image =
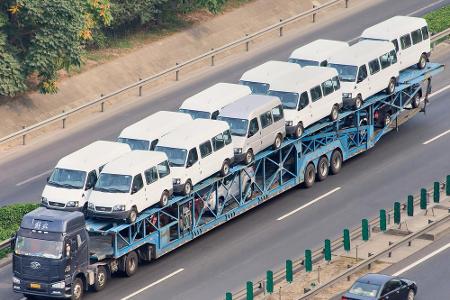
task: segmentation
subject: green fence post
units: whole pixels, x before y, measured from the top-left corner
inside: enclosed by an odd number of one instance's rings
[[[311,250],[307,249],[305,251],[305,268],[306,272],[311,272],[312,270],[312,254]]]
[[[450,196],[450,175],[447,175],[446,180],[446,196]]]
[[[286,260],[286,280],[288,283],[292,283],[293,279],[293,268],[292,261],[290,260]]]
[[[252,300],[254,299],[253,290],[253,282],[249,281],[247,281],[246,288],[246,300]]]
[[[386,231],[387,229],[386,212],[386,210],[385,209],[381,209],[380,212],[380,230],[382,231]]]
[[[232,300],[232,293],[231,292],[227,292],[225,296],[225,300]]]
[[[343,236],[344,250],[348,252],[350,251],[350,234],[348,229],[344,229],[343,232]]]
[[[412,195],[409,195],[407,199],[407,215],[409,216],[413,216],[414,214],[414,199]]]
[[[325,244],[324,247],[324,257],[327,262],[331,261],[331,243],[329,239],[326,239],[324,243]]]
[[[396,224],[400,224],[401,220],[400,208],[400,204],[399,202],[395,202],[394,205],[394,223]]]
[[[266,289],[267,293],[272,294],[273,292],[274,285],[273,278],[273,272],[269,270],[266,275]]]
[[[369,239],[369,224],[367,219],[362,219],[362,237],[363,241],[368,241]]]
[[[433,200],[435,203],[439,203],[440,201],[440,183],[438,182],[434,182],[433,196]]]
[[[420,208],[423,210],[427,209],[427,190],[424,188],[422,188],[420,192]]]

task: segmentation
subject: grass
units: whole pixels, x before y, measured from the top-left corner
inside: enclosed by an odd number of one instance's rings
[[[448,28],[450,28],[450,5],[447,5],[443,7],[427,14],[423,17],[427,20],[431,33],[437,33],[442,31]]]

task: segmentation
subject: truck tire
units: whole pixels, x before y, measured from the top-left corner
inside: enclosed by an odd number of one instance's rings
[[[131,210],[129,215],[127,219],[127,223],[131,224],[135,223],[138,214],[136,209],[134,206]]]
[[[131,277],[132,276],[136,273],[138,266],[138,257],[135,251],[132,251],[127,255],[125,265],[125,273],[127,277]]]
[[[335,149],[332,154],[331,156],[331,160],[330,169],[331,174],[335,175],[339,173],[342,167],[342,164],[343,160],[341,152],[339,150]]]
[[[72,285],[71,296],[71,300],[81,300],[83,296],[84,290],[84,285],[82,280],[80,277],[76,277]]]
[[[169,201],[169,193],[166,189],[162,194],[159,203],[160,201],[160,206],[163,207],[167,205]]]
[[[109,275],[107,270],[104,266],[100,266],[97,268],[97,272],[94,285],[94,291],[97,292],[98,292],[104,289],[108,280],[108,275]]]
[[[312,187],[315,181],[315,178],[316,174],[314,165],[311,163],[309,163],[305,169],[304,174],[304,187],[308,188]]]
[[[328,160],[326,156],[324,156],[320,158],[318,162],[317,175],[317,180],[319,181],[323,181],[327,178],[329,171],[329,169]]]

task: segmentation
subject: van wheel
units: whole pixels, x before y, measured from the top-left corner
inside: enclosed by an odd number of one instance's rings
[[[246,153],[244,160],[245,164],[247,165],[251,163],[254,159],[253,151],[250,148]]]
[[[220,171],[220,175],[223,177],[229,174],[230,170],[230,165],[228,160],[225,160],[223,163],[223,164]]]
[[[386,88],[386,93],[390,95],[394,93],[395,92],[395,88],[396,82],[395,78],[391,78],[388,85],[387,90]]]
[[[339,109],[338,105],[335,104],[332,109],[330,116],[330,117],[332,121],[336,121],[338,119],[339,115]]]
[[[103,290],[106,285],[108,278],[108,273],[105,267],[104,266],[100,266],[97,268],[97,272],[94,285],[94,291],[98,292],[102,290]]]
[[[355,100],[354,107],[357,109],[361,108],[361,107],[363,103],[363,101],[361,95],[358,95]]]
[[[160,200],[160,206],[163,207],[167,205],[169,201],[169,194],[167,190],[165,190],[162,194]]]
[[[313,164],[311,163],[309,163],[306,168],[304,172],[304,182],[303,182],[305,187],[308,188],[312,187],[315,181],[315,168]]]
[[[82,280],[80,279],[82,278],[76,277],[72,285],[71,298],[71,300],[78,300],[82,299],[84,290],[84,285]]]
[[[128,223],[131,224],[135,223],[137,218],[137,211],[136,207],[133,207],[130,212],[128,217],[127,220]]]
[[[410,289],[408,292],[408,295],[407,300],[414,300],[415,298],[415,294],[414,290]]]
[[[125,265],[125,273],[127,277],[131,277],[132,276],[136,273],[138,266],[138,257],[135,251],[132,251],[127,255]]]
[[[185,195],[189,195],[191,193],[192,189],[192,184],[190,180],[189,181],[188,179],[184,185],[183,190],[183,194]]]
[[[274,142],[273,147],[273,149],[279,149],[281,147],[282,141],[282,136],[281,134],[277,134],[277,135]]]
[[[301,122],[299,122],[295,130],[294,134],[295,138],[297,138],[301,137],[302,133],[303,135],[304,130],[303,126]]]
[[[343,160],[342,155],[340,151],[336,149],[337,150],[334,150],[331,156],[331,161],[330,170],[331,174],[335,175],[339,173],[342,167],[342,164]]]
[[[424,69],[426,66],[427,62],[427,58],[425,54],[423,52],[420,57],[418,64],[417,62],[417,67],[420,69]]]
[[[323,181],[327,178],[329,171],[328,160],[326,156],[324,156],[320,158],[318,163],[317,180],[319,181]]]
[[[418,91],[414,96],[412,100],[411,104],[413,108],[418,108],[420,104],[420,94]]]

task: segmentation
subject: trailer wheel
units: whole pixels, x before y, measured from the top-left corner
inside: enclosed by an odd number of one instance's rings
[[[395,92],[395,88],[396,82],[395,78],[391,78],[389,82],[388,87],[386,89],[386,93],[389,95],[393,94]]]
[[[334,106],[333,104],[332,110],[330,114],[330,117],[331,121],[336,121],[338,119],[339,115],[339,107],[336,103]]]
[[[138,257],[135,251],[133,251],[129,253],[126,258],[125,269],[125,273],[127,277],[129,277],[133,276],[136,272],[138,267]]]
[[[100,266],[97,268],[97,272],[94,285],[94,291],[98,292],[102,290],[103,290],[106,285],[108,278],[108,273],[105,267],[104,266]]]
[[[275,150],[280,148],[282,143],[282,136],[281,134],[277,134],[277,136],[275,138],[273,145],[273,149],[275,149]]]
[[[138,215],[136,208],[137,207],[132,207],[132,209],[130,211],[129,215],[127,219],[127,223],[131,224],[135,223],[135,222],[137,218],[137,213]]]
[[[424,69],[426,67],[427,59],[426,55],[423,52],[420,57],[418,64],[417,62],[417,67],[420,69]]]
[[[419,92],[417,92],[414,96],[412,100],[411,104],[413,108],[418,108],[420,104],[420,99],[421,97]]]
[[[328,160],[326,156],[324,156],[320,158],[318,163],[317,180],[319,181],[323,181],[327,178],[329,171]]]
[[[331,156],[331,166],[330,168],[331,174],[335,175],[339,173],[342,167],[342,162],[343,160],[342,155],[340,151],[336,149],[337,150],[334,150]]]
[[[161,207],[163,207],[167,205],[169,200],[169,193],[166,189],[162,194],[160,199],[160,203]]]
[[[82,299],[84,288],[83,282],[80,277],[76,277],[72,285],[71,298],[71,300],[78,300]]]
[[[311,163],[309,163],[306,168],[304,172],[304,185],[307,189],[308,188],[312,187],[315,181],[315,176],[316,176],[315,172],[315,168],[313,164]]]

